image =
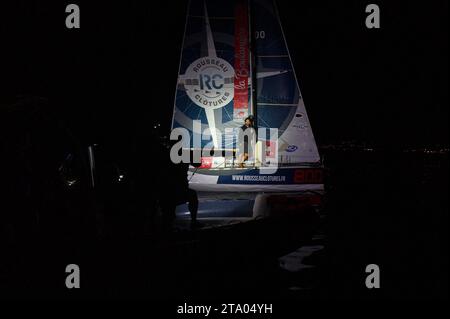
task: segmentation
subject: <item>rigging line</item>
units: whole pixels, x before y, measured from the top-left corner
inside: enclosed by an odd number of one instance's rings
[[[266,124],[269,129],[270,127],[270,125],[269,125],[262,117],[257,120],[260,120]]]
[[[226,107],[223,107],[223,108],[225,111],[227,115],[230,119],[231,120],[233,120],[233,116],[232,118],[231,116],[227,110]]]
[[[270,42],[269,43],[266,47],[266,48],[270,48],[274,46],[272,45],[275,45],[277,41],[280,41],[280,38],[276,38],[278,39],[275,39]]]
[[[212,32],[206,5],[206,2],[204,2],[205,25],[207,39],[208,56],[211,57],[215,57],[217,56],[216,53],[215,45]]]
[[[191,101],[184,110],[183,113],[186,113],[189,108],[193,105],[192,101]]]
[[[198,114],[197,115],[197,119],[201,118],[200,117],[200,114],[203,109],[201,108],[200,107]]]
[[[193,173],[189,179],[188,182],[189,183],[198,169],[198,167],[196,167],[193,172]]]

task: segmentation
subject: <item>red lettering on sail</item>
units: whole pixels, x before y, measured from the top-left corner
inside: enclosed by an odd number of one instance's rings
[[[235,71],[234,84],[234,108],[233,117],[235,120],[239,119],[243,119],[248,116],[248,91],[249,69],[249,49],[248,13],[247,2],[242,0],[238,0],[235,9],[235,60],[234,67]]]

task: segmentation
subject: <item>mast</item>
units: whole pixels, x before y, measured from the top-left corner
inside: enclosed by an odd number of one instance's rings
[[[258,154],[259,154],[258,147],[258,133],[257,100],[257,80],[256,76],[257,72],[256,65],[256,43],[255,32],[252,27],[252,24],[254,20],[252,6],[252,0],[247,0],[248,4],[248,9],[249,23],[248,27],[249,33],[249,61],[250,77],[249,79],[251,83],[250,90],[250,101],[251,105],[250,109],[250,113],[253,117],[253,125],[255,133],[255,144],[253,150],[254,165],[256,165],[258,160],[260,160]]]
[[[253,12],[251,6],[252,0],[248,0],[249,24],[248,28],[249,30],[249,50],[250,58],[249,56],[250,68],[251,92],[250,90],[251,97],[250,101],[251,105],[251,113],[254,117],[254,123],[255,129],[257,126],[257,89],[256,91],[257,86],[256,73],[257,72],[256,67],[256,44],[255,33],[252,28],[253,18]]]

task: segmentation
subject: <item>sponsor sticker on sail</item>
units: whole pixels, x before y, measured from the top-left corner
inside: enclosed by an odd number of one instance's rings
[[[233,120],[242,120],[249,115],[249,96],[248,92],[249,66],[249,43],[248,20],[247,6],[245,1],[237,1],[235,9],[235,54],[234,67],[235,71],[234,84],[234,101]]]

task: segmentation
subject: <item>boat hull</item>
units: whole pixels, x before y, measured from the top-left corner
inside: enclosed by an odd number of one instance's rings
[[[293,167],[281,167],[276,169],[270,168],[229,169],[221,169],[215,170],[211,169],[199,170],[194,169],[189,172],[190,188],[202,192],[228,192],[263,193],[294,192],[298,192],[310,191],[319,192],[324,190],[323,179],[323,171],[321,167],[299,166]]]

